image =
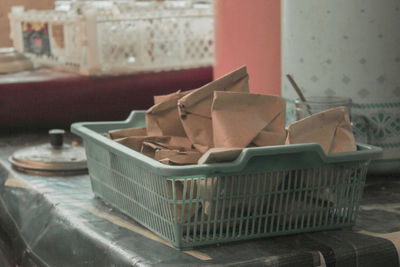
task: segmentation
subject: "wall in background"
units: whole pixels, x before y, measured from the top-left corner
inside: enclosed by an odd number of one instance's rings
[[[250,76],[250,88],[253,93],[273,94],[277,95],[281,94],[281,21],[280,6],[280,0],[254,0],[250,1],[236,0],[217,0],[215,3],[215,59],[214,78],[219,77],[242,65],[247,65]]]
[[[21,5],[25,7],[25,9],[50,9],[54,8],[54,0],[1,0],[0,3],[0,47],[4,47],[11,46],[12,43],[9,37],[9,27],[8,14],[10,11],[11,7],[17,5]]]
[[[357,141],[382,147],[384,151],[380,158],[382,171],[399,170],[400,150],[400,35],[399,27],[400,23],[400,0],[386,0],[382,1],[370,0],[294,0],[283,0],[282,5],[283,22],[282,27],[282,36],[283,74],[289,73],[293,75],[306,97],[311,96],[338,96],[351,97],[353,101],[352,112],[353,129]],[[286,78],[282,76],[283,96],[289,99],[298,98]],[[288,104],[287,119],[295,120],[295,106],[291,100]]]

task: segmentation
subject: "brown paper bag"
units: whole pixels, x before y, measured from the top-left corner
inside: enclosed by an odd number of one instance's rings
[[[146,128],[129,128],[127,129],[123,129],[113,130],[109,131],[108,135],[110,139],[116,139],[133,136],[147,136],[147,133]]]
[[[180,91],[182,90],[177,90],[179,91],[170,94],[164,95],[154,96],[154,104],[156,104],[167,101],[171,99],[174,99],[176,94],[178,93],[179,94],[185,95],[189,93],[194,90],[190,90],[182,92]]]
[[[138,152],[141,152],[142,146],[144,141],[164,142],[168,142],[170,139],[170,137],[159,137],[155,136],[151,137],[145,136],[130,136],[132,137],[127,137],[113,140]]]
[[[175,98],[177,94],[180,94],[181,92],[181,90],[178,90],[178,91],[165,95],[153,96],[154,101],[154,105],[156,105],[162,102],[166,102],[167,101]]]
[[[159,139],[160,140],[155,139],[151,139],[145,140],[142,144],[141,153],[142,153],[154,159],[157,151],[162,150],[167,150],[179,152],[193,152],[192,154],[196,152],[198,156],[197,160],[202,155],[198,151],[192,150],[191,144],[187,138],[181,137],[167,137],[169,138]],[[192,159],[187,162],[192,164]],[[187,153],[188,157],[190,153]],[[193,164],[198,161],[196,160]]]
[[[197,162],[201,156],[201,153],[195,150],[189,151],[166,150],[165,150],[156,150],[154,159],[159,161],[162,163],[169,165],[182,165],[197,164]]]
[[[188,221],[201,207],[201,203],[195,203],[199,201],[196,200],[197,192],[197,187],[193,182],[193,186],[191,180],[186,180],[186,192],[184,192],[184,188],[185,182],[184,180],[176,180],[174,183],[172,180],[168,180],[168,191],[170,200],[174,200],[173,194],[173,190],[172,186],[175,185],[175,200],[190,200],[190,193],[192,189],[192,199],[194,199],[191,204],[176,204],[177,209],[175,214],[175,209],[174,204],[170,204],[171,211],[174,218],[178,223],[184,223]],[[198,209],[195,209],[197,205]]]
[[[344,107],[338,107],[315,114],[291,124],[288,128],[288,134],[286,144],[313,143],[319,143],[326,154],[331,153],[351,151],[357,151],[354,135],[353,134],[349,117],[348,109]]]
[[[288,128],[288,134],[286,144],[311,143],[319,143],[326,154],[332,153],[352,151],[356,151],[357,149],[354,136],[352,130],[349,116],[348,109],[344,107],[338,107],[315,114],[291,124]],[[332,184],[348,179],[355,172],[350,168],[335,168],[330,166],[326,166],[319,170],[304,170],[305,177],[304,184],[310,187],[316,187],[323,183],[322,177],[327,177],[327,184],[333,183]]]
[[[253,142],[249,145],[262,146],[281,145],[285,144],[286,136],[286,131],[284,132],[274,132],[269,129],[268,130],[268,125],[266,129],[262,130],[252,141]]]
[[[169,145],[166,143],[153,142],[149,141],[144,141],[142,144],[141,150],[140,152],[145,155],[147,156],[155,159],[155,155],[157,151],[162,150],[166,150],[177,151],[177,152],[181,151],[185,151],[185,148],[183,147],[177,146],[173,146]]]
[[[200,152],[205,153],[209,148],[214,147],[213,140],[213,135],[211,117],[211,108],[213,97],[213,91],[224,91],[249,92],[248,78],[249,79],[247,72],[246,67],[242,67],[190,93],[178,100],[178,108],[181,121],[186,134],[193,144]]]
[[[326,218],[326,214],[329,214],[332,209],[334,205],[328,201],[321,200],[317,196],[312,198],[310,196],[304,197],[304,192],[301,193],[297,192],[291,192],[289,193],[283,193],[277,196],[277,200],[275,205],[275,209],[270,211],[276,213],[274,214],[280,213],[281,215],[274,218],[274,224],[285,225],[286,230],[290,225],[293,227],[301,227],[302,224],[305,228],[306,227],[314,224],[314,219],[317,227],[321,216]],[[326,223],[323,220],[322,223]]]
[[[228,176],[204,179],[201,180],[200,197],[208,199],[203,202],[203,212],[212,218],[222,219],[222,215],[226,216],[230,212],[231,216],[237,210],[245,215],[258,215],[260,212],[265,213],[264,209],[267,204],[266,198],[279,187],[284,176],[275,174],[265,174],[263,173],[258,176],[256,175],[248,175]],[[223,206],[223,199],[228,199]],[[220,203],[217,205],[217,200]]]
[[[241,148],[211,148],[204,154],[201,157],[198,161],[198,164],[214,163],[229,162],[234,161],[240,154],[242,150]]]
[[[191,142],[187,137],[171,136],[168,142],[160,141],[159,143],[163,144],[166,147],[173,146],[177,147],[178,146],[184,148],[185,151],[188,151],[193,149],[192,143]]]
[[[146,111],[146,124],[147,132],[149,136],[180,136],[185,137],[186,135],[179,117],[177,106],[177,100],[190,92],[182,92],[178,91],[178,92],[170,94],[165,96],[161,96],[155,97],[156,104]]]
[[[214,143],[214,147],[237,147],[242,148],[246,147],[253,141],[255,144],[264,146],[269,145],[280,145],[284,144],[286,136],[285,125],[285,111],[286,107],[285,100],[278,96],[254,94],[235,92],[221,92],[215,91],[211,112]]]

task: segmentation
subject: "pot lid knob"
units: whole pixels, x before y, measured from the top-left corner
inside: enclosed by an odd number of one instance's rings
[[[63,145],[63,139],[65,132],[65,130],[61,129],[51,129],[49,132],[50,138],[50,142],[51,146],[55,149],[61,149]]]

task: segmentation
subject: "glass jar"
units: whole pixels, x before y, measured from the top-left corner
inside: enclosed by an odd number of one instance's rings
[[[337,97],[331,96],[327,97],[322,96],[318,97],[307,97],[307,101],[303,101],[299,99],[295,99],[296,113],[296,119],[299,120],[309,116],[316,113],[333,108],[343,106],[347,108],[350,115],[351,111],[352,102],[351,98],[343,97]]]

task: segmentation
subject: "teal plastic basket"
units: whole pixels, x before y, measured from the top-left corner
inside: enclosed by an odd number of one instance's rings
[[[204,245],[313,231],[353,226],[358,214],[369,161],[381,152],[380,148],[368,145],[358,145],[358,151],[325,155],[319,144],[305,144],[249,148],[245,148],[235,161],[226,163],[179,166],[171,166],[165,165],[107,138],[108,130],[138,127],[145,127],[145,111],[133,111],[127,120],[118,122],[98,122],[76,123],[71,126],[72,132],[82,137],[84,142],[93,192],[97,196],[129,216],[178,248],[191,248]]]

